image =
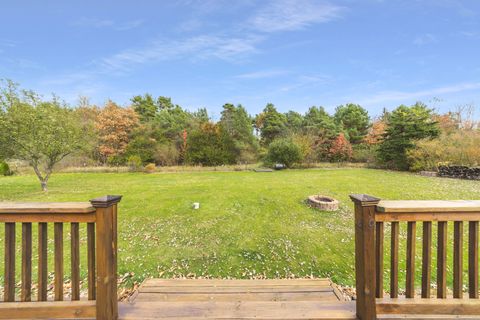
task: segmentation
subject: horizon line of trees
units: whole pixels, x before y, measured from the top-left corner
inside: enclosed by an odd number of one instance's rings
[[[351,103],[338,106],[333,114],[329,114],[323,107],[312,106],[303,114],[291,110],[281,114],[271,102],[258,114],[252,117],[241,104],[224,103],[219,121],[212,121],[205,108],[189,111],[164,96],[154,97],[150,94],[132,96],[130,106],[122,107],[110,100],[102,107],[91,105],[87,98],[81,98],[77,106],[69,106],[54,95],[51,99],[43,99],[35,92],[22,89],[12,81],[4,81],[0,89],[0,159],[26,160],[33,168],[45,191],[50,176],[56,164],[66,158],[74,156],[83,158],[87,164],[142,166],[151,163],[162,166],[189,164],[211,166],[253,163],[261,161],[267,164],[281,163],[289,167],[325,161],[337,162],[346,161],[367,162],[393,169],[425,169],[435,160],[421,161],[430,153],[427,149],[435,139],[451,139],[451,134],[468,129],[475,136],[478,132],[478,125],[462,111],[439,114],[424,104],[419,102],[412,106],[400,105],[391,112],[384,111],[380,117],[373,120],[362,106]],[[472,163],[479,160],[475,156],[468,155]]]

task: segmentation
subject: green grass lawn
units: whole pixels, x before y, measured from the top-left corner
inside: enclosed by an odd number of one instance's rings
[[[241,278],[262,277],[329,277],[341,284],[354,285],[354,236],[352,204],[347,196],[351,193],[365,193],[385,199],[480,199],[480,182],[424,177],[411,174],[367,169],[313,169],[309,170],[289,170],[271,173],[231,172],[162,173],[158,174],[128,173],[109,174],[83,173],[54,174],[50,181],[48,193],[42,193],[35,175],[0,177],[0,200],[19,201],[84,201],[106,194],[119,194],[125,196],[119,206],[119,273],[133,272],[135,281],[148,277],[200,276]],[[320,193],[340,199],[341,209],[333,213],[317,211],[306,206],[304,202],[306,196]],[[192,202],[200,202],[201,207],[198,211],[191,208]],[[86,242],[86,235],[82,229],[82,244]],[[416,235],[421,239],[420,228]],[[3,226],[0,237],[3,241]],[[0,273],[3,277],[3,262]],[[49,233],[51,243],[53,233]],[[386,244],[390,240],[386,234]]]

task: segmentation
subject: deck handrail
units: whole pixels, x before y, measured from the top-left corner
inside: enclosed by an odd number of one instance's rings
[[[0,319],[7,319],[23,317],[28,318],[42,317],[47,318],[77,318],[118,319],[117,294],[117,203],[121,201],[121,196],[105,196],[86,202],[36,202],[24,203],[0,202],[0,223],[5,223],[4,291],[3,302],[0,302]],[[80,223],[86,223],[87,243],[88,301],[80,301]],[[64,301],[64,224],[70,224],[71,301]],[[54,240],[54,301],[48,301],[48,223],[53,224]],[[38,223],[38,294],[34,302],[32,298],[32,223]],[[16,296],[15,286],[16,280],[15,260],[17,223],[21,223],[21,280],[20,297]]]
[[[401,313],[406,314],[433,314],[480,315],[480,308],[478,278],[478,230],[480,218],[480,201],[475,200],[387,201],[367,195],[355,194],[350,196],[355,206],[355,259],[357,300],[356,302],[358,319],[376,319],[377,314]],[[407,223],[406,267],[405,290],[404,299],[399,298],[399,231],[401,222]],[[385,223],[390,223],[391,228],[390,245],[390,298],[383,298],[384,252],[384,235]],[[422,262],[421,293],[420,297],[415,297],[416,231],[416,222],[422,222]],[[448,222],[453,222],[453,299],[447,298],[447,266]],[[468,299],[463,298],[463,221],[468,222]],[[431,290],[432,256],[432,222],[437,222],[437,238],[436,299],[432,298]]]

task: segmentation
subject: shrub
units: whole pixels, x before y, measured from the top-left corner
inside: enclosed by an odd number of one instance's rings
[[[7,176],[12,175],[13,173],[10,169],[8,164],[4,161],[0,161],[0,175]]]
[[[367,163],[372,164],[376,162],[376,155],[377,145],[364,143],[364,144],[353,145],[352,148],[352,156],[351,161],[357,163]]]
[[[277,163],[284,164],[288,168],[292,167],[295,164],[299,164],[302,160],[302,153],[301,148],[297,145],[290,139],[278,139],[269,144],[266,160],[267,164],[273,164]]]
[[[130,155],[127,160],[127,164],[131,171],[139,171],[142,167],[142,159],[137,155]]]
[[[176,147],[173,145],[161,145],[159,146],[158,146],[155,152],[154,157],[155,163],[160,165],[163,166],[173,166],[178,164],[179,162],[180,154]]]
[[[436,170],[439,163],[449,163],[454,165],[475,166],[480,165],[480,132],[472,130],[460,130],[450,134],[443,134],[438,138],[434,140],[426,139],[418,141],[415,147],[407,152],[407,156],[409,161],[410,170],[414,171],[425,170]]]
[[[156,171],[156,167],[155,163],[150,163],[145,166],[144,171],[147,173],[154,173]]]

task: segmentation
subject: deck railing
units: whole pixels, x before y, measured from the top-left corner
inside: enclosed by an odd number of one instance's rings
[[[358,319],[375,319],[379,314],[458,315],[480,315],[480,306],[478,280],[478,236],[480,216],[480,201],[384,201],[368,195],[351,195],[355,208],[355,259],[357,300],[356,302]],[[403,296],[399,296],[399,232],[401,223],[406,223],[405,291]],[[384,230],[388,222],[390,226],[390,276],[389,297],[384,297]],[[453,286],[447,289],[447,253],[450,244],[453,252],[452,269]],[[463,294],[464,250],[468,256],[468,298]],[[436,293],[432,295],[432,246],[436,246]],[[421,262],[416,260],[417,234],[417,222],[422,224],[422,241],[418,244],[421,248]],[[415,279],[416,281],[415,267],[417,263],[421,263],[421,280],[420,295],[416,297]],[[468,250],[464,249],[464,222],[468,222]],[[436,224],[437,242],[432,241],[432,229],[436,226],[432,223]],[[453,223],[453,233],[448,231]]]
[[[41,318],[83,318],[118,319],[117,298],[117,204],[122,196],[105,196],[88,202],[40,203],[14,203],[0,202],[0,222],[5,224],[4,243],[4,286],[3,302],[0,302],[0,319]],[[86,242],[88,300],[80,300],[80,224],[86,224],[87,244]],[[64,231],[66,225],[69,225],[70,258],[71,290],[69,301],[65,301],[64,288]],[[35,223],[38,227],[37,238],[37,259],[38,263],[37,292],[36,296],[32,296],[32,256],[36,253],[32,253],[32,229]],[[54,259],[54,289],[53,302],[48,296],[48,263],[49,259]],[[48,248],[49,237],[48,236],[49,224],[53,224],[53,255],[49,255]],[[21,269],[17,273],[16,266],[16,252],[21,247]],[[17,244],[17,233],[21,229],[21,246]],[[16,288],[16,274],[20,274],[20,288]]]

